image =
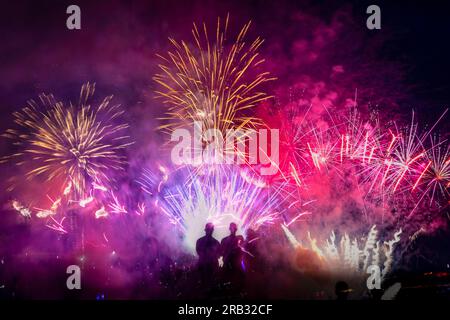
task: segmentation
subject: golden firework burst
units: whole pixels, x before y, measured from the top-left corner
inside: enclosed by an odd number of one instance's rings
[[[159,64],[160,72],[153,78],[161,87],[156,93],[168,107],[165,118],[160,119],[166,121],[158,128],[169,133],[176,129],[190,125],[194,122],[202,123],[204,129],[217,129],[224,133],[229,129],[253,128],[263,122],[259,119],[248,115],[248,110],[256,106],[260,102],[266,100],[271,97],[260,89],[261,85],[273,79],[268,72],[260,71],[260,66],[264,61],[260,56],[258,51],[263,41],[260,37],[250,43],[245,42],[245,37],[249,29],[251,22],[244,25],[230,47],[226,45],[226,38],[229,20],[228,15],[223,26],[218,18],[216,31],[212,42],[209,37],[206,25],[200,30],[194,22],[192,31],[194,43],[192,46],[184,41],[179,42],[171,38],[169,40],[173,48],[164,56],[158,55],[163,61]]]
[[[21,110],[13,114],[18,129],[8,129],[2,136],[12,139],[18,151],[7,157],[2,161],[14,161],[17,165],[26,167],[26,177],[30,179],[37,176],[44,176],[46,181],[64,181],[65,186],[69,182],[73,187],[74,195],[81,197],[85,195],[88,182],[103,181],[110,181],[109,174],[114,170],[122,170],[126,161],[122,150],[130,144],[128,136],[123,133],[129,126],[120,119],[124,112],[119,105],[111,105],[112,96],[108,96],[98,105],[92,105],[88,103],[95,90],[95,84],[86,83],[82,87],[78,104],[65,105],[63,102],[57,101],[53,95],[41,94],[38,103],[33,100],[28,101],[28,105]]]

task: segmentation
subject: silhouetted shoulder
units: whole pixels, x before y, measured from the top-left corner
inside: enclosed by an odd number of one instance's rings
[[[222,245],[228,242],[230,238],[230,236],[226,236],[228,237],[224,237],[221,241],[220,244],[222,244]]]

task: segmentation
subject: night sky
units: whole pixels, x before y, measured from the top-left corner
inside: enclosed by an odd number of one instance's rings
[[[319,53],[337,61],[346,62],[349,68],[361,69],[371,59],[382,61],[386,66],[393,65],[401,75],[398,79],[385,78],[380,80],[392,86],[402,87],[404,94],[410,97],[401,106],[407,109],[416,108],[434,111],[446,105],[448,96],[449,44],[446,40],[450,30],[448,19],[449,4],[444,1],[423,2],[397,1],[377,2],[382,8],[382,30],[369,31],[365,27],[367,1],[342,2],[324,1],[190,1],[83,1],[76,2],[82,8],[82,31],[68,31],[65,26],[67,1],[9,1],[2,5],[0,20],[2,44],[1,49],[1,68],[2,82],[0,96],[5,113],[22,105],[24,101],[44,91],[51,91],[62,95],[86,81],[94,81],[131,105],[140,101],[153,84],[151,78],[155,70],[155,54],[166,50],[168,36],[179,38],[189,36],[192,21],[214,23],[217,16],[231,15],[232,25],[236,28],[251,19],[255,25],[250,32],[267,40],[262,49],[267,58],[274,56],[273,69],[282,84],[294,84],[291,79],[300,73],[315,74],[319,77],[320,65],[295,62],[295,43],[304,36],[311,39],[319,32],[319,26],[333,28],[333,20],[341,19],[343,25],[336,32],[344,31],[326,45],[327,51]]]

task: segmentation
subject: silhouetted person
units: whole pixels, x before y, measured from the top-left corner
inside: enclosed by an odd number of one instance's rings
[[[243,259],[245,267],[245,280],[246,298],[255,299],[265,299],[266,298],[267,279],[264,273],[265,267],[265,262],[262,256],[262,247],[261,249],[262,242],[257,231],[250,228],[246,232],[246,236],[243,254]]]
[[[384,292],[382,289],[374,289],[370,290],[370,296],[372,300],[381,300],[382,297]]]
[[[241,269],[242,254],[242,250],[241,248],[244,244],[244,239],[241,235],[236,235],[237,231],[237,225],[234,223],[230,223],[229,229],[230,231],[230,235],[222,239],[221,243],[221,247],[224,265],[224,269],[231,269],[229,270],[237,269]]]
[[[347,283],[343,281],[338,281],[335,286],[335,293],[337,297],[337,300],[347,300],[348,296],[348,295],[350,291],[349,287]]]
[[[243,284],[244,271],[242,266],[243,262],[242,250],[241,248],[244,244],[244,239],[241,235],[236,235],[238,229],[236,223],[230,223],[229,229],[230,231],[230,235],[221,240],[221,248],[223,259],[224,282],[231,284],[233,291],[239,292]]]
[[[247,272],[254,272],[258,270],[262,269],[263,262],[260,255],[259,240],[258,233],[254,230],[250,228],[247,232],[246,240],[244,245],[245,251],[243,255],[244,256],[245,268]]]
[[[212,235],[214,231],[214,225],[211,223],[207,223],[205,226],[205,231],[206,235],[197,240],[196,245],[196,251],[199,257],[198,264],[198,270],[200,274],[200,278],[203,285],[212,285],[215,279],[218,268],[218,260],[220,256],[220,244]]]

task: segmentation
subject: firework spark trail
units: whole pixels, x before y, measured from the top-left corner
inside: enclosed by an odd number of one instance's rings
[[[255,185],[258,188],[264,188],[268,187],[267,183],[264,180],[256,178],[255,177],[250,175],[247,171],[243,170],[240,173],[241,176],[247,183]]]
[[[384,267],[382,271],[382,277],[383,279],[388,275],[391,270],[393,262],[393,254],[395,246],[399,241],[400,243],[400,237],[402,233],[401,229],[394,233],[394,239],[387,241],[384,242],[385,245],[384,252],[386,259],[384,263]]]
[[[292,233],[286,226],[282,224],[281,226],[285,234],[291,245],[295,248],[302,245],[300,243]]]
[[[368,158],[362,157],[363,161],[356,164],[357,171],[362,185],[368,186],[366,193],[367,195],[371,195],[378,191],[381,195],[385,193],[385,184],[391,169],[393,161],[389,153],[386,153],[385,148],[390,149],[393,145],[386,146],[386,141],[383,140],[384,135],[380,135],[375,138],[371,148],[371,151]],[[367,161],[363,160],[367,158]]]
[[[305,216],[313,214],[311,213],[313,212],[306,211],[304,212],[302,212],[298,214],[288,222],[286,223],[286,227],[288,227],[295,222],[296,222],[301,218]]]
[[[341,161],[342,163],[345,157],[351,160],[358,160],[362,165],[370,163],[378,153],[382,152],[384,145],[384,139],[385,135],[381,131],[380,125],[377,113],[371,113],[371,121],[364,120],[356,107],[351,109],[349,116],[345,117],[342,125],[345,127],[345,133],[341,134],[341,148],[340,153]]]
[[[414,208],[409,215],[410,217],[426,197],[430,198],[427,206],[431,207],[435,204],[439,207],[441,203],[445,203],[450,197],[449,187],[450,179],[450,148],[448,145],[446,140],[442,141],[434,137],[430,137],[430,141],[431,147],[425,152],[425,157],[428,161],[428,163],[416,169],[418,177],[411,191],[420,194],[420,196]]]
[[[26,177],[30,179],[39,176],[44,176],[47,182],[52,181],[62,181],[72,194],[76,199],[84,198],[87,193],[88,182],[101,180],[110,181],[109,171],[122,170],[126,160],[121,152],[130,144],[124,132],[129,126],[120,119],[124,114],[119,105],[111,105],[112,96],[108,96],[98,106],[90,105],[89,101],[95,90],[95,85],[87,83],[82,86],[79,101],[77,105],[72,104],[66,105],[62,102],[58,102],[53,95],[43,94],[39,96],[40,103],[30,100],[27,107],[13,114],[15,121],[19,128],[7,130],[3,136],[12,139],[14,143],[21,150],[2,160],[15,161],[17,165],[25,166],[27,170]]]
[[[145,215],[146,207],[145,203],[138,203],[137,209],[135,211],[136,215],[141,216]]]
[[[100,209],[96,210],[95,214],[94,214],[96,218],[97,219],[107,217],[109,216],[109,214],[103,205]]]
[[[195,23],[192,32],[194,40],[194,47],[183,41],[179,42],[173,39],[169,39],[175,50],[168,52],[167,57],[159,56],[163,62],[159,66],[161,73],[153,78],[162,87],[156,93],[169,108],[164,119],[170,121],[159,128],[171,133],[174,129],[190,125],[195,121],[201,122],[206,129],[214,128],[225,134],[227,129],[240,129],[254,127],[262,123],[259,119],[244,114],[260,102],[271,98],[259,88],[265,83],[274,79],[270,77],[268,72],[257,72],[256,68],[265,61],[259,57],[258,51],[264,40],[258,38],[249,44],[244,40],[251,23],[244,25],[239,34],[229,49],[226,44],[226,37],[229,19],[227,15],[224,26],[218,18],[215,38],[211,41],[204,23],[201,32]]]
[[[122,214],[124,214],[128,212],[126,207],[122,204],[120,202],[116,195],[112,192],[110,192],[112,199],[108,205],[109,208],[111,213]]]
[[[417,180],[413,186],[412,189],[414,191],[418,185],[422,178],[424,174],[425,174],[432,163],[431,159],[420,174],[419,178]]]
[[[431,154],[429,154],[432,160],[430,160],[431,166],[426,168],[424,171],[425,175],[424,179],[426,179],[427,183],[427,189],[432,191],[430,198],[430,205],[433,201],[437,191],[440,192],[444,199],[449,199],[450,192],[448,191],[450,180],[450,147],[444,147],[432,148]],[[426,169],[430,168],[430,170]]]
[[[418,124],[414,122],[414,112],[413,114],[410,126],[401,134],[396,148],[392,149],[392,154],[391,156],[393,168],[389,171],[388,180],[390,183],[389,187],[394,194],[405,177],[406,173],[410,172],[412,165],[424,155],[423,139],[418,138]]]
[[[87,197],[89,198],[81,199],[79,202],[79,206],[83,208],[87,206],[89,204],[94,200],[94,197],[92,196]]]
[[[306,142],[314,166],[317,170],[321,171],[322,168],[326,168],[329,170],[332,168],[337,168],[336,164],[338,164],[336,154],[337,146],[339,141],[332,138],[332,132],[330,129],[324,130],[316,129],[312,128],[310,132],[311,132],[311,140],[308,142]]]
[[[66,218],[66,217],[61,218],[61,220],[60,221],[56,220],[53,216],[50,216],[50,218],[46,225],[49,228],[53,230],[61,233],[64,234],[68,233],[67,229],[65,228],[63,224]]]
[[[297,171],[295,167],[292,163],[293,162],[289,162],[289,163],[291,170],[291,174],[294,179],[297,186],[300,187],[302,184],[301,180]]]
[[[345,133],[341,137],[341,149],[340,154],[342,159],[344,155],[352,160],[356,158],[360,159],[364,162],[366,154],[367,148],[367,144],[369,140],[369,131],[366,129],[367,125],[361,118],[361,116],[356,107],[352,108],[348,117],[344,123],[346,124]]]

